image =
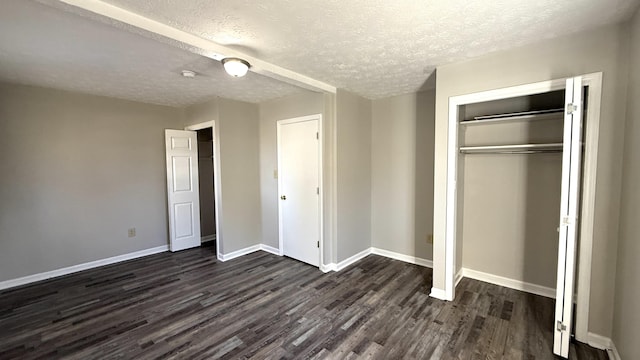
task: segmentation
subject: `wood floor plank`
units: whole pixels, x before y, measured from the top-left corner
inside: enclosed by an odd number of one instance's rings
[[[324,274],[316,268],[288,258],[257,252],[226,262],[218,262],[213,245],[175,253],[163,253],[90,270],[0,292],[0,359],[300,359],[551,359],[553,300],[465,278],[457,287],[458,298],[451,303],[429,297],[432,275],[430,269],[372,255],[339,272]],[[606,353],[579,343],[571,343],[571,354],[578,359],[606,359]]]

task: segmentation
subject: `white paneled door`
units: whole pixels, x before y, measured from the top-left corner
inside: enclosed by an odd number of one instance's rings
[[[198,173],[197,135],[195,131],[189,131],[165,129],[166,153],[167,182],[168,192],[168,205],[170,240],[170,251],[177,251],[194,247],[201,245]]]
[[[279,213],[280,227],[279,231],[281,251],[284,255],[319,267],[320,259],[320,184],[319,157],[320,153],[319,128],[319,119],[314,116],[278,121],[277,125],[278,157]]]
[[[554,333],[554,354],[567,358],[573,322],[573,307],[575,272],[578,229],[578,222],[582,160],[582,130],[583,120],[582,77],[567,79],[564,123],[561,197],[560,214],[558,263]]]

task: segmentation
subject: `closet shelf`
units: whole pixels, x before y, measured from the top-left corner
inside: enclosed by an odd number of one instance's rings
[[[558,109],[553,109],[533,111],[520,112],[500,114],[481,116],[477,116],[472,119],[460,121],[460,125],[468,125],[489,123],[498,122],[521,121],[545,120],[561,118],[564,112],[563,108],[556,108]]]
[[[525,144],[503,145],[473,146],[463,146],[459,148],[460,153],[467,154],[522,154],[545,153],[553,153],[562,152],[563,147],[563,143],[548,143],[544,144]]]

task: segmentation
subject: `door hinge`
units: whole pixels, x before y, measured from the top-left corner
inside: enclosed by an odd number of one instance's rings
[[[566,325],[561,322],[562,321],[557,321],[556,328],[557,331],[559,331],[563,332],[567,330],[567,329]]]
[[[317,192],[316,190],[318,196],[319,194],[319,187],[316,188]]]
[[[578,106],[572,103],[568,103],[570,104],[567,104],[567,110],[566,108],[567,114],[568,115],[574,114],[572,113],[578,110]]]
[[[575,220],[573,217],[565,216],[564,215],[561,219],[561,225],[564,226],[569,226],[573,224],[574,224]]]
[[[317,246],[319,249],[319,241],[317,241]]]
[[[319,132],[316,132],[316,139],[319,139]]]

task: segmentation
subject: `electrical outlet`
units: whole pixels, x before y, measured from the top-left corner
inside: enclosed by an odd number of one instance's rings
[[[433,244],[433,236],[432,234],[428,234],[427,237],[427,243],[432,244]]]
[[[128,231],[128,237],[135,237],[136,235],[136,228],[129,228]]]

